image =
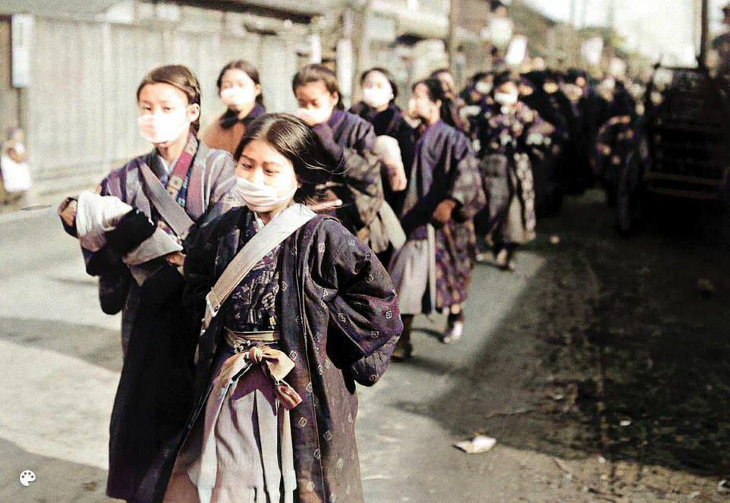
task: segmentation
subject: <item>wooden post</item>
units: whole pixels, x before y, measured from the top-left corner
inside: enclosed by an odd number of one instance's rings
[[[699,42],[700,46],[699,48],[698,63],[700,67],[705,68],[706,66],[708,45],[709,29],[709,0],[701,0],[700,37]]]
[[[450,0],[449,20],[448,43],[448,58],[449,68],[453,76],[456,75],[456,66],[458,47],[457,31],[458,25],[460,6],[460,0]]]

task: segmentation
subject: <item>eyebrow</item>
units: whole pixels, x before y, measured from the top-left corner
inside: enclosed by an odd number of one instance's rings
[[[244,154],[241,154],[239,161],[245,160],[250,163],[254,164],[255,160],[249,157]],[[267,165],[273,165],[280,168],[283,168],[284,166],[274,161],[267,161],[262,164]]]

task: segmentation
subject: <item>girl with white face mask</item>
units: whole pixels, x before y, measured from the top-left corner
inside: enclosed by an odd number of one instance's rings
[[[543,147],[555,129],[540,118],[539,114],[519,100],[518,81],[507,72],[495,76],[493,99],[495,103],[484,115],[479,125],[479,137],[482,150],[482,172],[486,176],[485,186],[489,188],[488,200],[489,205],[485,212],[477,217],[480,232],[486,233],[486,241],[493,244],[494,262],[497,267],[506,270],[515,270],[514,256],[517,247],[535,239],[535,193],[530,155],[531,150]]]
[[[334,213],[349,230],[359,237],[378,254],[387,252],[391,245],[391,237],[382,221],[380,212],[384,202],[383,185],[381,179],[382,165],[375,151],[376,137],[372,125],[358,116],[344,110],[335,73],[324,65],[310,64],[299,70],[292,79],[292,88],[299,107],[295,115],[312,128],[324,146],[328,156],[328,168],[332,170],[334,176],[326,188],[330,200],[340,199],[343,204]]]
[[[383,185],[386,200],[395,211],[399,212],[402,205],[408,181],[406,167],[410,167],[413,157],[413,149],[415,141],[415,130],[405,119],[402,111],[395,103],[398,89],[385,69],[375,68],[363,72],[360,82],[362,90],[362,101],[353,106],[350,111],[372,124],[376,135],[394,138],[397,142],[397,149],[393,148],[391,153],[386,147],[380,157],[386,169],[383,174]]]
[[[289,501],[363,501],[358,460],[355,452],[356,382],[373,385],[383,373],[402,326],[391,281],[375,255],[335,219],[311,214],[301,203],[318,202],[317,187],[329,179],[328,156],[310,127],[288,114],[265,114],[251,124],[237,152],[238,191],[246,205],[233,209],[195,233],[186,265],[189,280],[186,297],[199,319],[206,304],[206,295],[237,253],[248,254],[248,243],[274,229],[286,236],[282,243],[264,247],[269,251],[246,273],[223,303],[215,320],[200,338],[197,375],[202,377],[200,391],[212,390],[195,401],[196,408],[183,438],[204,440],[190,442],[179,452],[168,453],[178,457],[163,501],[229,503],[258,500],[274,503]],[[311,219],[286,234],[281,227],[305,214]],[[275,364],[287,364],[284,375],[276,374]],[[316,452],[317,472],[311,471],[312,452]]]
[[[476,157],[466,136],[446,121],[450,118],[450,101],[438,79],[427,79],[413,85],[408,111],[411,117],[421,121],[411,172],[411,180],[419,180],[409,186],[401,214],[401,222],[408,238],[404,245],[391,260],[389,268],[399,294],[405,329],[393,357],[404,361],[411,357],[410,328],[415,316],[439,311],[447,314],[447,325],[442,336],[442,343],[456,342],[464,333],[463,305],[468,296],[475,251],[473,243],[475,239],[472,217],[485,203]]]
[[[210,147],[225,150],[233,154],[245,133],[247,124],[265,112],[262,90],[257,69],[249,62],[245,60],[237,60],[229,63],[222,69],[216,82],[219,92],[219,97],[227,109],[219,118],[208,126],[200,136]]]
[[[160,453],[160,447],[166,445],[185,424],[192,402],[193,363],[197,320],[189,316],[183,305],[182,297],[184,282],[180,267],[184,259],[186,226],[220,212],[222,200],[235,183],[234,164],[230,155],[223,151],[210,149],[196,137],[200,112],[200,86],[194,74],[185,66],[171,65],[154,69],[145,76],[137,89],[138,126],[140,135],[152,144],[152,151],[111,172],[101,183],[98,191],[106,200],[119,199],[118,207],[133,209],[121,215],[113,229],[102,229],[101,247],[83,251],[88,273],[99,277],[101,308],[108,314],[122,313],[122,345],[124,363],[112,414],[107,494],[115,499],[136,500],[143,480]],[[154,251],[145,262],[127,266],[128,258],[142,248],[149,249],[153,238],[160,230],[170,236],[174,244],[182,244],[183,252]],[[84,225],[76,226],[76,201],[69,197],[59,210],[65,229],[74,236],[83,231]],[[169,207],[178,205],[184,218],[166,220],[170,213],[159,208],[152,193],[164,194]]]

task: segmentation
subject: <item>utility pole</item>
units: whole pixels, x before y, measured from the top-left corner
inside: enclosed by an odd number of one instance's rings
[[[700,34],[699,41],[700,46],[699,49],[698,62],[700,67],[706,68],[709,31],[709,0],[701,0]]]
[[[578,18],[577,7],[578,0],[571,0],[570,19],[571,24],[575,30],[576,28],[577,30],[577,22]]]
[[[449,14],[448,47],[448,58],[449,68],[453,76],[456,75],[457,70],[456,65],[457,59],[458,45],[457,32],[460,8],[460,0],[450,0]]]
[[[582,0],[582,5],[581,26],[581,27],[585,28],[587,24],[587,14],[590,2],[590,0]]]

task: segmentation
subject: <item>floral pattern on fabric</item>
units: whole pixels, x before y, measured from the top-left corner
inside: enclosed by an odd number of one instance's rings
[[[235,289],[227,302],[225,326],[235,331],[273,330],[277,325],[276,304],[280,288],[278,266],[278,259],[281,245],[278,245],[259,261]],[[241,235],[239,242],[240,248],[254,236],[258,230],[258,225],[253,219]]]

